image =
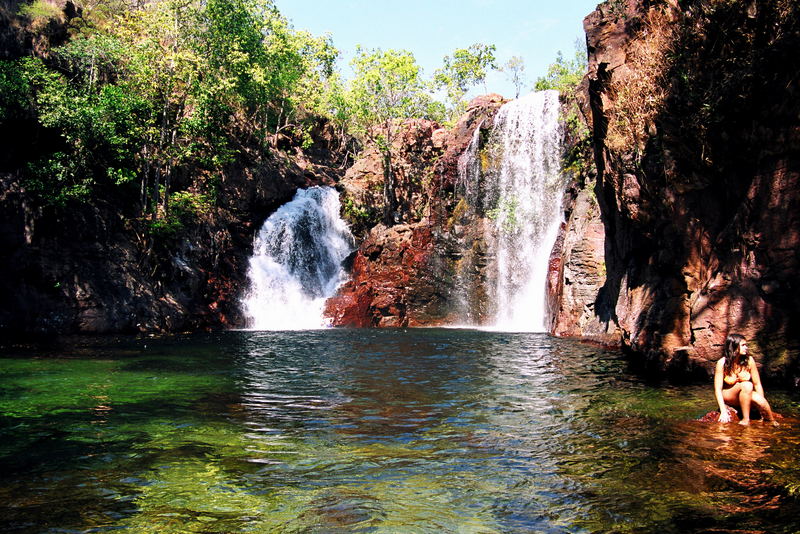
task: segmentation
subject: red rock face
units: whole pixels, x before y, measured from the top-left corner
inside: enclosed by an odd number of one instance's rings
[[[476,98],[469,106],[467,112],[452,130],[445,130],[428,121],[409,121],[394,149],[395,167],[399,169],[398,196],[400,200],[402,224],[389,227],[380,224],[371,228],[355,255],[350,279],[326,305],[325,315],[334,326],[376,327],[435,326],[454,322],[454,265],[460,252],[449,223],[453,210],[451,193],[458,174],[458,158],[468,145],[476,128],[489,128],[494,114],[505,101],[498,94]],[[368,149],[348,172],[343,183],[345,195],[359,209],[376,205],[375,214],[382,211],[380,188],[383,177],[380,157],[375,150]]]
[[[800,81],[784,55],[800,41],[800,6],[784,0],[758,4],[695,2],[690,6],[673,2],[657,4],[629,0],[617,14],[604,4],[585,20],[589,57],[587,112],[592,118],[598,176],[596,193],[604,224],[607,277],[595,303],[599,318],[619,325],[624,346],[656,372],[707,373],[720,355],[722,342],[731,331],[745,334],[764,375],[796,382],[800,341],[797,274],[800,248],[799,190],[800,170]]]
[[[377,226],[371,231],[355,257],[350,280],[340,290],[336,296],[327,301],[325,314],[335,326],[363,327],[389,327],[428,326],[442,324],[445,318],[437,311],[445,307],[444,297],[439,293],[435,276],[436,268],[432,260],[435,252],[431,229],[427,224],[419,223],[414,225]]]

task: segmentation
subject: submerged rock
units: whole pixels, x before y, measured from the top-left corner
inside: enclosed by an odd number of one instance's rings
[[[715,422],[719,422],[720,412],[718,410],[709,412],[697,420],[708,423]],[[730,406],[726,406],[732,423],[737,423],[740,419],[736,410]]]

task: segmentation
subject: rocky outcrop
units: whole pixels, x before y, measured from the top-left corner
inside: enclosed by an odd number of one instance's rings
[[[161,232],[152,219],[153,213],[143,213],[138,184],[99,184],[84,201],[70,200],[59,206],[26,189],[30,176],[25,176],[29,163],[64,146],[61,130],[43,126],[32,110],[20,105],[0,119],[0,264],[0,335],[35,333],[91,333],[193,330],[243,325],[238,299],[246,284],[246,272],[255,234],[266,217],[292,198],[298,188],[339,182],[342,172],[337,157],[346,150],[347,136],[335,136],[330,125],[321,119],[313,124],[309,138],[301,140],[290,128],[271,136],[267,146],[249,136],[230,136],[231,152],[237,159],[211,176],[204,162],[185,160],[171,167],[168,192],[215,193],[208,206]],[[93,21],[84,20],[82,8],[73,2],[0,0],[0,60],[31,56],[49,60],[53,48],[65,43]],[[168,219],[162,202],[157,223]]]
[[[392,150],[392,166],[394,182],[394,192],[397,203],[395,218],[399,224],[412,224],[420,221],[426,214],[431,199],[427,196],[433,177],[431,163],[441,154],[444,130],[436,123],[428,120],[412,119],[397,125],[398,132],[393,141]],[[382,218],[384,209],[383,170],[383,158],[376,146],[368,145],[360,156],[346,172],[338,187],[342,192],[343,214],[355,235],[361,237]]]
[[[246,287],[246,271],[255,233],[268,215],[292,198],[297,188],[323,184],[332,185],[338,180],[337,169],[305,157],[298,147],[288,153],[276,151],[273,156],[250,160],[246,152],[223,173],[219,195],[212,211],[187,223],[177,235],[155,236],[148,233],[147,221],[139,220],[128,198],[111,198],[103,202],[77,203],[60,208],[39,205],[25,191],[15,172],[0,173],[0,303],[0,334],[49,333],[86,333],[184,331],[243,325],[239,301],[241,290]]]
[[[800,344],[798,285],[800,226],[798,215],[800,168],[800,81],[791,60],[800,43],[800,8],[795,1],[659,2],[623,0],[606,2],[585,19],[589,57],[587,112],[592,121],[598,175],[596,193],[606,236],[605,252],[606,280],[593,305],[601,321],[619,324],[623,346],[653,371],[707,374],[720,354],[722,340],[731,331],[748,336],[752,352],[769,377],[797,381]]]
[[[594,342],[611,347],[619,345],[620,332],[616,324],[595,306],[602,305],[601,291],[606,281],[605,248],[605,231],[597,201],[590,184],[579,188],[576,184],[565,196],[566,219],[561,228],[550,258],[547,285],[548,308],[550,321],[549,328],[550,333],[559,337],[575,338]]]
[[[451,130],[436,128],[429,121],[411,121],[406,123],[401,140],[395,148],[395,166],[401,170],[400,205],[407,204],[403,212],[404,224],[387,227],[381,224],[372,227],[354,257],[351,278],[327,304],[326,315],[333,325],[365,327],[430,326],[454,323],[457,312],[457,287],[461,281],[457,276],[464,240],[476,231],[474,221],[461,220],[464,214],[459,211],[453,193],[458,174],[458,158],[464,151],[478,128],[491,128],[491,119],[504,101],[499,95],[486,95],[471,102],[466,113]],[[342,181],[344,214],[353,221],[352,213],[380,213],[382,209],[379,187],[383,178],[380,156],[368,148]]]
[[[470,102],[465,113],[447,133],[444,152],[440,160],[436,165],[437,182],[433,185],[446,192],[452,192],[459,177],[458,160],[467,148],[474,135],[476,129],[486,132],[490,131],[493,118],[497,111],[507,100],[497,94],[490,94],[477,97]]]
[[[441,278],[442,269],[437,268],[436,262],[441,260],[435,247],[431,227],[425,223],[411,225],[375,226],[356,254],[350,280],[340,290],[337,295],[327,302],[326,315],[335,326],[370,327],[387,327],[428,326],[442,324],[446,318],[447,294],[441,290],[449,285],[447,280]]]

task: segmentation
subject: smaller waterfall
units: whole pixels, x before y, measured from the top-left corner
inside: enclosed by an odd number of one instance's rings
[[[339,216],[339,195],[334,189],[326,187],[313,187],[306,190],[298,190],[293,200],[282,206],[265,221],[256,238],[248,272],[250,289],[243,301],[243,310],[249,321],[248,327],[258,330],[294,330],[319,328],[325,326],[322,316],[324,303],[344,280],[345,274],[341,265],[353,247],[353,238],[345,223]]]

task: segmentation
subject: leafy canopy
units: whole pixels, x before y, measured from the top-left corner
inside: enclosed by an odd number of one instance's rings
[[[424,118],[430,117],[431,98],[427,92],[428,87],[421,76],[421,70],[412,54],[404,50],[365,50],[359,46],[356,56],[352,62],[354,77],[350,85],[349,98],[352,108],[353,125],[356,132],[371,139],[382,135],[385,143],[391,142],[392,121],[413,117]]]
[[[197,176],[212,175],[230,161],[241,144],[268,148],[270,135],[287,128],[304,133],[313,123],[310,115],[325,116],[328,107],[323,96],[338,53],[328,37],[317,38],[305,32],[295,32],[270,0],[157,0],[131,6],[115,0],[99,0],[83,10],[83,22],[65,45],[53,49],[45,59],[25,58],[0,63],[0,122],[15,117],[35,117],[41,127],[57,132],[63,141],[56,146],[42,146],[37,160],[29,162],[27,187],[46,203],[61,205],[72,200],[90,200],[110,194],[138,179],[142,193],[139,210],[158,216],[160,209],[166,213],[177,168]]]
[[[445,89],[450,107],[451,118],[460,114],[465,106],[464,97],[470,88],[485,81],[487,69],[496,69],[495,46],[476,43],[465,49],[458,49],[454,51],[452,56],[444,56],[443,61],[443,67],[435,71],[433,81],[436,89]]]
[[[574,55],[572,59],[566,59],[561,51],[558,51],[556,61],[549,66],[546,75],[538,78],[534,86],[535,90],[557,90],[562,93],[567,92],[572,92],[578,86],[586,72],[587,66],[587,55],[585,42],[580,41],[576,41]]]

